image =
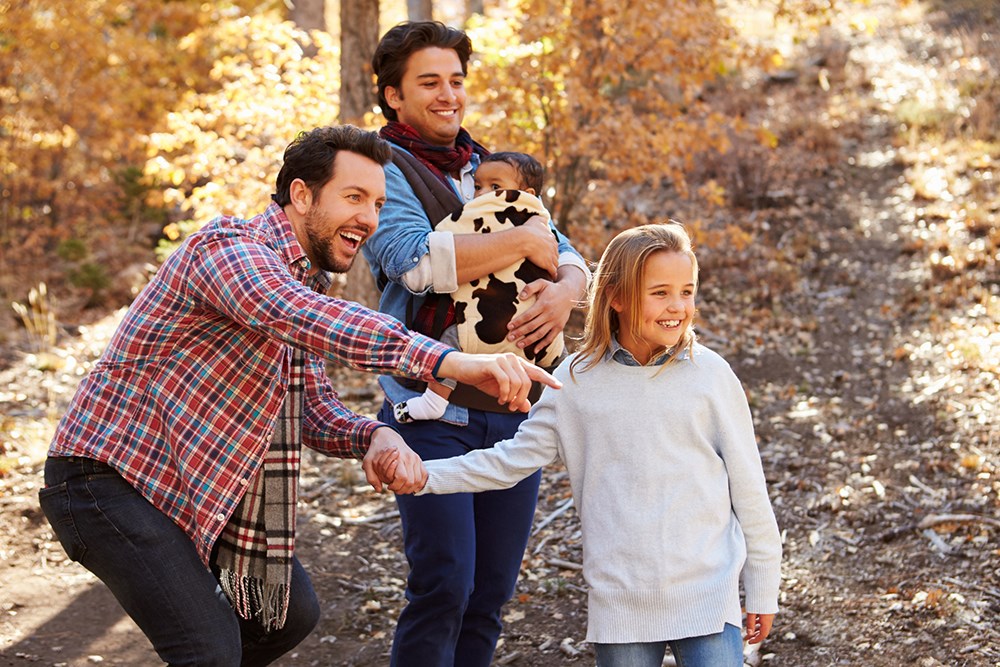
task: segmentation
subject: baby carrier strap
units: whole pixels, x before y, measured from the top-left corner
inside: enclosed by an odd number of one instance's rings
[[[460,212],[463,206],[463,202],[453,188],[439,178],[413,155],[391,143],[392,153],[392,162],[400,170],[415,194],[429,220],[432,229],[442,220],[456,212]],[[432,300],[435,313],[431,330],[416,330],[439,340],[444,330],[451,299],[446,295],[432,294],[425,296],[425,301]],[[407,304],[404,324],[409,328],[414,328],[414,303],[411,297]],[[389,280],[380,269],[378,284],[380,290],[384,288]]]

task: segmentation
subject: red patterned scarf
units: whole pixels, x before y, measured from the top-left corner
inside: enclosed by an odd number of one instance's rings
[[[380,136],[390,142],[405,149],[412,154],[442,181],[447,182],[448,174],[457,174],[470,160],[473,153],[483,156],[490,154],[483,146],[474,141],[464,128],[460,128],[453,147],[439,146],[428,143],[411,126],[395,121],[391,121],[379,131]]]

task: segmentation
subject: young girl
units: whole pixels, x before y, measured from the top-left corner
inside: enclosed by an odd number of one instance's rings
[[[742,666],[740,578],[746,593],[746,640],[756,644],[768,636],[777,608],[781,546],[777,525],[769,502],[748,404],[740,382],[723,358],[696,342],[692,328],[699,271],[689,238],[680,224],[645,225],[622,232],[609,244],[596,271],[582,347],[555,371],[564,388],[545,392],[513,439],[459,457],[425,462],[430,477],[421,493],[454,493],[506,488],[559,457],[566,465],[583,530],[583,571],[590,590],[587,640],[595,646],[598,667],[659,667],[668,644],[681,667]]]

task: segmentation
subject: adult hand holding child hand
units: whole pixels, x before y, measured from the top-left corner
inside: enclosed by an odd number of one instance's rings
[[[561,383],[544,370],[513,354],[470,354],[454,351],[445,356],[439,368],[439,376],[453,378],[498,398],[498,403],[507,405],[511,411],[527,412],[530,408],[528,395],[535,381],[557,389],[561,387]],[[400,435],[391,428],[383,427],[374,431],[371,444],[361,464],[367,480],[378,493],[385,488],[399,494],[415,493],[423,488],[427,479],[427,472],[419,456],[410,449]]]
[[[362,462],[362,466],[367,480],[377,492],[382,493],[384,486],[395,493],[413,493],[422,489],[427,479],[427,473],[419,456],[408,447],[400,435],[390,427],[380,427],[374,432],[371,444]]]

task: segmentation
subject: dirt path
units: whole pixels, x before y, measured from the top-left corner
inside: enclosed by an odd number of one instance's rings
[[[768,91],[776,107],[838,123],[836,161],[793,184],[788,206],[738,213],[734,223],[770,242],[778,254],[755,264],[704,256],[703,338],[733,362],[751,397],[765,466],[785,544],[782,610],[773,636],[751,662],[792,667],[845,665],[1000,666],[1000,535],[996,467],[1000,454],[996,325],[960,300],[950,310],[931,297],[936,284],[921,243],[934,202],[915,194],[907,145],[900,147],[891,110],[900,98],[920,96],[948,58],[944,50],[936,62],[925,55],[941,41],[925,20],[908,23],[892,3],[874,3],[884,26],[875,36],[842,32],[848,55],[841,82],[819,108],[802,107],[802,97],[816,98],[815,69],[806,69],[798,83]],[[1,429],[9,456],[21,457],[0,480],[0,665],[158,665],[146,641],[99,582],[64,556],[36,506],[41,460],[47,440],[43,418],[58,414],[83,369],[101,349],[116,319],[112,317],[65,344],[46,365],[28,358],[0,372]],[[406,571],[392,499],[366,491],[356,464],[305,457],[298,549],[325,606],[320,628],[280,665],[385,665]],[[498,664],[550,666],[593,662],[584,638],[586,596],[579,570],[580,543],[565,474],[556,467],[546,471],[533,534],[515,599],[507,607]],[[376,390],[369,379],[339,372],[336,383],[355,409],[372,414],[376,408]],[[975,364],[960,353],[970,343],[988,358]],[[868,90],[866,98],[836,101],[849,90]]]

